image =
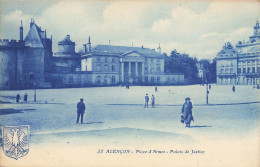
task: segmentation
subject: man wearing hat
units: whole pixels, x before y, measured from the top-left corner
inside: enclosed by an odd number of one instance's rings
[[[180,122],[184,123],[185,121],[186,127],[190,127],[191,120],[195,121],[194,120],[192,114],[192,107],[193,109],[192,102],[189,100],[191,100],[188,96],[185,100],[185,103],[183,105],[181,115],[182,113],[182,121]]]
[[[149,97],[147,93],[146,92],[145,100],[145,104],[144,108],[148,108]]]
[[[79,119],[81,116],[81,123],[83,123],[83,116],[85,112],[85,104],[83,102],[83,97],[82,99],[81,97],[80,102],[77,103],[77,122],[75,123],[79,123]]]

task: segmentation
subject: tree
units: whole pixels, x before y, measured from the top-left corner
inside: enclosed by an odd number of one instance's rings
[[[166,72],[177,73],[183,73],[185,77],[185,78],[188,82],[189,83],[198,83],[199,79],[197,75],[198,72],[196,64],[197,63],[197,59],[196,58],[192,58],[187,54],[181,54],[179,53],[175,50],[173,50],[170,55],[171,56],[167,57],[165,64],[165,70]]]

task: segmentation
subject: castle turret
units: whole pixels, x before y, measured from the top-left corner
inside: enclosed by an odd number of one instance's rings
[[[58,42],[58,46],[60,54],[61,53],[75,53],[75,42],[72,42],[70,38],[70,35],[66,35],[66,36],[62,41]]]
[[[21,20],[20,33],[20,41],[23,41],[23,31],[22,20]]]

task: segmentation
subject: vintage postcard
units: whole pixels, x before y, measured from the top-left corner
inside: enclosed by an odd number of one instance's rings
[[[121,167],[171,166],[178,167],[260,167],[260,16],[260,1],[182,0],[143,0],[138,1],[94,0],[0,0],[0,138],[0,166],[9,167],[23,166],[30,167],[62,166]]]

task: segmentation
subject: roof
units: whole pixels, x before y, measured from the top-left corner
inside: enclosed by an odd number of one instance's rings
[[[70,39],[70,35],[66,35],[66,37],[61,41],[57,43],[60,44],[75,44],[75,42],[72,42]]]
[[[122,46],[104,45],[97,45],[97,46],[93,48],[91,52],[93,56],[94,55],[100,56],[105,55],[121,55],[130,52],[135,51],[145,56],[150,57],[159,57],[163,58],[164,56],[152,49],[140,47],[134,47]]]

